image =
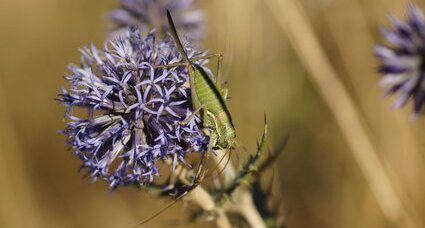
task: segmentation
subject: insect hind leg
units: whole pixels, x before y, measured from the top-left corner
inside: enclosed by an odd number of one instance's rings
[[[179,199],[186,195],[191,191],[201,184],[204,179],[206,171],[206,165],[208,160],[217,141],[218,136],[215,132],[211,132],[207,151],[203,153],[202,152],[200,163],[198,167],[192,184],[185,187],[184,186],[184,190],[179,192],[174,198]]]

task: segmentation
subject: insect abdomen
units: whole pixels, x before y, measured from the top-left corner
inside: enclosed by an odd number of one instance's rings
[[[202,68],[196,65],[198,71],[195,71],[194,78],[194,83],[196,95],[201,105],[205,106],[205,109],[217,116],[222,112],[225,112],[228,117],[228,111],[223,99],[220,94],[211,78],[209,78],[205,72],[201,72]]]
[[[217,146],[221,148],[228,148],[233,146],[234,140],[236,136],[231,117],[223,98],[218,90],[216,86],[209,76],[205,73],[201,67],[195,66],[198,70],[194,72],[194,81],[193,86],[200,104],[209,112],[213,114],[215,118],[214,120],[214,126],[209,127],[214,127],[218,134],[219,138],[217,142]]]

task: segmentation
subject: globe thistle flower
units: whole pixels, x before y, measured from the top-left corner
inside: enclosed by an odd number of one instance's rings
[[[383,30],[384,36],[390,44],[389,46],[376,46],[374,50],[375,54],[380,60],[382,64],[379,68],[379,72],[384,74],[380,84],[388,89],[387,94],[399,93],[399,97],[394,101],[394,108],[399,108],[405,105],[409,98],[413,98],[414,108],[413,116],[417,116],[423,108],[425,101],[425,17],[422,11],[417,7],[413,5],[409,5],[408,10],[408,18],[406,22],[401,21],[393,16],[391,20],[395,27],[393,30]]]
[[[69,65],[70,73],[65,78],[70,84],[70,90],[63,89],[59,99],[64,106],[69,107],[66,115],[70,120],[64,132],[76,156],[83,161],[82,168],[86,169],[89,176],[95,180],[99,178],[109,181],[112,188],[124,185],[136,184],[142,186],[153,182],[155,176],[159,176],[160,172],[156,164],[159,160],[172,159],[173,168],[179,162],[186,164],[185,157],[190,152],[203,152],[207,150],[208,138],[201,130],[201,121],[197,116],[184,125],[179,123],[189,117],[193,111],[191,103],[187,69],[183,66],[168,69],[154,67],[160,65],[166,65],[181,61],[181,56],[173,40],[169,36],[162,40],[156,40],[155,33],[150,33],[145,36],[137,29],[131,28],[125,38],[109,41],[102,50],[93,46],[81,49],[81,65]],[[204,55],[188,46],[187,51],[190,57]],[[86,111],[87,115],[82,117],[76,114]],[[197,61],[202,65],[207,61]]]
[[[111,11],[108,18],[114,23],[117,29],[121,29],[130,26],[138,26],[144,29],[156,29],[163,33],[168,31],[169,26],[165,16],[167,9],[172,12],[177,27],[183,31],[187,39],[194,41],[202,39],[205,33],[204,22],[204,16],[201,10],[196,9],[195,4],[195,0],[121,0],[120,7]]]

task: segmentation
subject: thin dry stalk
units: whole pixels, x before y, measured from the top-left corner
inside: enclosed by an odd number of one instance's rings
[[[353,89],[355,96],[359,98],[359,111],[363,107],[363,116],[365,120],[373,120],[374,123],[368,122],[377,134],[376,140],[374,140],[375,148],[381,151],[385,151],[385,160],[382,160],[383,165],[387,168],[387,172],[391,179],[394,187],[407,208],[404,208],[411,214],[413,218],[418,218],[417,210],[418,196],[421,196],[424,183],[416,180],[420,174],[424,172],[425,165],[422,154],[412,128],[415,124],[407,118],[405,112],[396,111],[389,114],[388,105],[384,102],[380,102],[382,98],[382,91],[369,88],[377,83],[376,72],[371,71],[370,67],[364,67],[366,63],[376,65],[374,57],[369,48],[374,44],[374,39],[371,33],[370,26],[366,13],[367,14],[370,8],[365,8],[360,4],[360,0],[353,1],[344,1],[336,2],[327,8],[323,15],[326,23],[329,27],[330,35],[334,38],[336,49],[341,57],[341,62],[348,77],[348,83],[352,82],[356,85]],[[383,8],[385,12],[394,12],[386,7],[390,2],[380,2],[379,8]],[[347,35],[346,28],[347,23],[351,24],[350,32],[354,34]],[[376,12],[371,15],[386,15],[382,12]],[[382,104],[383,112],[377,111],[382,108],[378,106],[378,102]],[[417,202],[413,202],[410,196],[414,196]],[[399,5],[399,8],[405,8],[405,5]],[[377,24],[384,24],[382,21]]]
[[[252,195],[246,187],[242,186],[231,195],[232,199],[228,205],[224,206],[225,210],[236,212],[242,215],[250,226],[254,228],[265,228],[266,224],[257,210],[254,204],[252,199]],[[220,150],[216,153],[224,155],[220,156],[214,156],[215,163],[216,163],[219,170],[222,170],[220,176],[225,180],[225,186],[229,185],[229,181],[234,180],[235,176],[235,168],[231,162],[225,162],[231,155],[224,150]]]
[[[223,205],[218,205],[208,191],[207,191],[202,186],[198,186],[186,196],[188,200],[197,205],[205,211],[215,212],[217,216],[215,223],[218,228],[230,228],[232,226],[226,214],[226,211],[236,212],[242,215],[249,225],[254,228],[265,228],[266,226],[261,216],[254,205],[250,191],[246,188],[242,186],[236,192],[232,194],[232,200]],[[213,156],[216,168],[220,171],[220,178],[225,180],[231,178],[232,181],[235,177],[235,170],[232,164],[224,161],[231,155],[224,150],[220,150],[216,152],[223,155],[221,156]],[[186,184],[190,184],[186,178],[185,175],[179,175],[179,179]],[[170,163],[170,160],[166,161]]]
[[[393,187],[391,181],[379,159],[377,154],[365,128],[362,120],[352,100],[334,69],[329,61],[314,32],[301,5],[297,2],[292,0],[267,0],[266,2],[282,29],[287,35],[289,39],[300,59],[309,71],[309,75],[316,85],[318,90],[331,110],[346,139],[355,159],[362,171],[386,218],[393,224],[399,224],[401,219],[410,227],[418,227],[409,214],[405,211],[405,207]]]
[[[204,210],[209,211],[215,211],[217,215],[216,223],[217,227],[222,228],[232,228],[231,224],[223,210],[217,207],[215,203],[213,198],[211,196],[205,189],[200,186],[199,186],[193,190],[188,196],[192,201],[196,202],[196,204]]]

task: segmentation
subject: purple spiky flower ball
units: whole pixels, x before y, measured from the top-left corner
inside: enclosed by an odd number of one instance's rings
[[[374,52],[381,62],[381,66],[379,68],[379,72],[383,74],[380,84],[387,89],[387,94],[399,93],[394,103],[394,108],[399,108],[405,105],[409,99],[412,99],[414,108],[413,115],[415,117],[422,111],[425,103],[425,17],[423,11],[411,3],[408,8],[406,21],[402,21],[394,17],[390,17],[394,27],[392,30],[384,29],[383,32],[384,36],[389,43],[387,46],[375,46]]]
[[[166,68],[157,67],[182,61],[181,56],[172,38],[157,39],[155,32],[143,35],[139,29],[131,28],[123,38],[109,41],[102,50],[93,46],[81,49],[81,65],[69,65],[70,73],[65,78],[69,85],[69,89],[63,89],[59,99],[62,104],[67,107],[66,115],[69,120],[64,131],[67,143],[71,145],[75,155],[83,161],[82,167],[93,180],[102,179],[109,181],[110,187],[114,188],[125,185],[134,185],[143,186],[153,182],[155,177],[160,175],[160,171],[157,165],[158,161],[167,161],[174,166],[179,163],[186,164],[185,158],[188,153],[197,152],[206,152],[209,137],[202,132],[201,120],[196,117],[192,119],[186,124],[180,124],[189,117],[193,111],[188,80],[188,72],[185,66]],[[206,54],[187,46],[186,50],[190,57],[200,56]],[[207,62],[201,60],[196,62],[202,65]]]
[[[145,30],[155,29],[160,33],[165,33],[169,31],[169,25],[165,16],[167,10],[173,13],[174,20],[176,25],[183,33],[186,38],[192,41],[197,41],[202,39],[205,35],[204,15],[202,11],[197,8],[196,0],[120,0],[120,6],[109,13],[108,17],[113,24],[116,31],[129,26],[138,26]]]

